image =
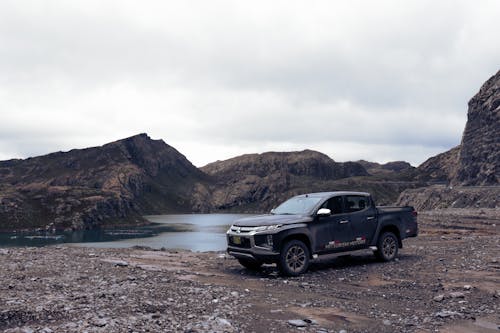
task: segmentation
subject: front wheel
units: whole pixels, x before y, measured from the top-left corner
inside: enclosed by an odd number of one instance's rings
[[[398,243],[398,239],[394,233],[390,232],[384,232],[379,238],[377,245],[377,251],[375,251],[376,257],[382,261],[390,261],[394,259],[397,255],[399,246]]]
[[[283,275],[290,276],[297,276],[307,271],[309,264],[309,251],[306,245],[302,241],[296,240],[291,240],[284,245],[280,254],[280,258],[278,263],[278,267],[280,271]]]

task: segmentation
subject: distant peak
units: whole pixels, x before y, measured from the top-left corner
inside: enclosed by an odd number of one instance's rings
[[[124,139],[123,140],[139,138],[142,139],[146,139],[151,140],[151,139],[148,135],[147,133],[139,133],[141,134],[134,135]]]
[[[147,133],[141,133],[132,136],[117,140],[111,143],[132,143],[136,144],[151,143],[155,142],[160,143],[164,143],[164,141],[160,139],[156,140],[152,139]]]

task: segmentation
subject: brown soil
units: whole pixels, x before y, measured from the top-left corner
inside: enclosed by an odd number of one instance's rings
[[[280,277],[273,265],[265,265],[260,272],[248,271],[223,253],[194,253],[186,251],[156,251],[145,249],[101,249],[60,247],[0,249],[0,331],[9,332],[295,332],[424,332],[499,332],[500,314],[500,211],[493,209],[479,211],[463,210],[432,211],[420,214],[420,237],[406,240],[397,260],[389,263],[378,263],[369,251],[355,255],[324,258],[315,261],[307,273],[297,278]],[[303,329],[293,326],[288,320],[305,320]]]

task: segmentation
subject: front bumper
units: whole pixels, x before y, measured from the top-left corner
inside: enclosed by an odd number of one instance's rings
[[[267,263],[276,263],[279,259],[280,253],[274,250],[272,240],[275,236],[271,233],[256,233],[251,231],[244,233],[237,233],[230,230],[227,233],[227,253],[238,259],[244,259]]]

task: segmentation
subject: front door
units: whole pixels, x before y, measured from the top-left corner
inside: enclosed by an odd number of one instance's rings
[[[315,252],[332,252],[345,250],[353,236],[348,214],[345,213],[343,209],[343,196],[337,196],[331,198],[324,203],[320,208],[329,208],[332,214],[330,216],[322,217],[317,217],[314,230],[315,246]]]

